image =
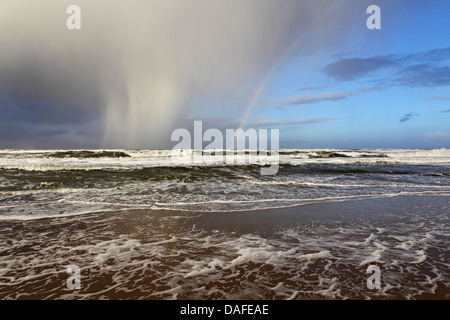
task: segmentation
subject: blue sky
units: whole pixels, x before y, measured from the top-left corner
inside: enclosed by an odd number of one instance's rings
[[[450,2],[434,1],[403,8],[393,7],[386,3],[380,4],[382,24],[381,30],[370,30],[365,27],[365,19],[370,15],[362,12],[358,27],[354,26],[342,43],[322,51],[307,55],[296,55],[296,47],[274,73],[265,87],[261,98],[252,110],[251,118],[286,120],[315,119],[325,119],[322,123],[307,125],[288,125],[281,127],[281,139],[287,147],[371,148],[450,148]],[[299,42],[297,47],[304,44]]]
[[[280,147],[285,148],[450,148],[450,1],[284,0],[226,0],[148,1],[130,0],[126,5],[100,0],[93,2],[86,0],[74,1],[81,9],[81,31],[68,31],[65,25],[66,8],[72,1],[44,0],[38,3],[27,1],[0,4],[0,76],[0,148],[172,148],[171,133],[176,128],[192,129],[194,120],[203,120],[205,128],[236,129],[245,117],[244,128],[276,128],[280,130]],[[374,4],[381,8],[381,30],[370,30],[366,27],[367,7]]]

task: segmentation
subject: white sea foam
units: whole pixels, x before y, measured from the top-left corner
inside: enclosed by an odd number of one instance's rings
[[[443,239],[448,233],[448,224],[433,225],[431,217],[405,212],[408,217],[417,217],[416,222],[401,221],[383,224],[381,220],[373,225],[367,221],[354,224],[320,224],[314,223],[296,226],[286,226],[270,237],[253,234],[242,234],[217,229],[208,231],[197,228],[180,229],[176,235],[170,235],[179,224],[180,215],[155,218],[147,214],[142,222],[138,216],[128,215],[127,220],[131,231],[124,234],[121,229],[115,231],[108,226],[122,224],[120,216],[111,215],[96,221],[84,217],[82,221],[88,222],[86,230],[58,228],[58,220],[42,223],[41,227],[50,224],[52,232],[41,232],[38,244],[19,228],[17,238],[9,239],[0,237],[0,249],[8,248],[1,262],[0,283],[16,289],[8,291],[10,299],[18,296],[26,286],[39,284],[53,274],[65,272],[64,268],[58,266],[68,261],[80,265],[83,274],[90,274],[83,281],[87,294],[75,298],[90,299],[106,298],[112,295],[132,295],[135,291],[146,292],[147,296],[158,299],[211,298],[237,299],[254,298],[300,299],[305,298],[362,298],[375,297],[388,298],[399,294],[413,298],[423,292],[433,293],[445,278],[448,261],[441,260]],[[382,290],[376,294],[365,288],[365,279],[367,266],[374,263],[382,265]],[[420,266],[430,267],[435,264],[431,274],[424,274],[419,270]],[[402,243],[408,243],[409,251],[395,248]],[[108,283],[99,287],[96,279],[102,279]],[[5,285],[0,285],[0,296],[4,295]],[[165,227],[158,227],[150,221],[161,223]],[[68,295],[55,295],[60,298],[69,298]],[[49,298],[55,293],[47,292]],[[426,259],[429,254],[435,258]],[[46,286],[38,286],[42,291]],[[33,250],[26,249],[33,245]],[[355,276],[348,278],[349,273]]]
[[[410,263],[413,264],[419,264],[423,263],[426,259],[427,258],[425,253],[424,250],[420,250],[416,251],[417,258],[418,259]]]
[[[131,157],[123,158],[109,158],[105,157],[93,158],[52,158],[51,155],[56,152],[63,152],[69,150],[0,150],[0,168],[9,169],[17,169],[35,171],[72,170],[80,169],[85,170],[114,169],[124,169],[165,166],[171,166],[175,165],[170,160],[171,150],[92,150],[96,152],[109,152],[114,151],[127,153]],[[284,149],[279,152],[292,153],[287,155],[280,155],[280,162],[296,165],[315,163],[340,164],[350,164],[361,163],[373,164],[381,162],[388,163],[419,164],[450,164],[450,149],[423,150],[391,149],[346,150],[332,149],[316,149],[294,150]],[[347,158],[309,158],[308,154],[316,154],[320,152],[332,152],[341,154]],[[206,162],[201,164],[203,166],[209,164]],[[74,151],[85,151],[83,150],[70,150]],[[379,159],[380,155],[386,155]]]

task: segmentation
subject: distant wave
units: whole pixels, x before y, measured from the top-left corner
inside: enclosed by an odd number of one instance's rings
[[[235,164],[207,165],[177,166],[171,164],[160,163],[149,166],[116,166],[112,165],[98,166],[78,166],[64,165],[58,166],[54,165],[24,166],[20,165],[16,166],[0,167],[0,172],[6,176],[12,176],[19,172],[43,172],[41,173],[56,171],[69,175],[78,175],[80,179],[82,174],[86,174],[100,178],[107,178],[107,174],[112,174],[116,178],[120,176],[132,178],[144,179],[148,181],[177,179],[182,180],[186,179],[193,180],[204,178],[205,179],[216,177],[225,177],[229,179],[247,179],[250,177],[262,179],[267,179],[259,175],[262,164]],[[383,163],[372,164],[361,162],[355,163],[280,163],[279,166],[278,176],[284,176],[294,174],[300,175],[313,174],[352,174],[356,175],[363,174],[406,175],[433,176],[450,176],[450,172],[447,167],[441,166],[432,166],[428,167],[411,165],[407,166],[396,166],[395,164]],[[39,181],[41,188],[50,188],[54,186],[49,182]]]
[[[49,157],[58,158],[100,158],[105,157],[112,158],[131,157],[130,155],[122,151],[95,151],[83,150],[79,151],[77,150],[75,151],[60,151],[52,153],[48,155]]]
[[[341,152],[320,151],[316,151],[318,152],[311,152],[306,155],[310,158],[360,158],[358,157],[367,158],[384,158],[388,157],[386,154],[376,153],[359,154],[353,155],[347,153]]]

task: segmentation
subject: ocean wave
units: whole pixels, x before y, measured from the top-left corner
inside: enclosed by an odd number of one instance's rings
[[[382,153],[363,153],[363,154],[352,152],[338,152],[322,151],[319,151],[315,152],[310,152],[306,154],[310,158],[384,158],[388,157],[386,154]]]
[[[116,158],[131,157],[130,155],[122,151],[101,151],[77,150],[75,151],[60,151],[49,154],[48,156],[54,158],[101,158],[105,157],[110,158]]]
[[[131,170],[149,167],[206,167],[227,166],[231,167],[250,166],[254,164],[246,164],[246,155],[234,150],[235,160],[244,160],[242,164],[226,164],[218,158],[214,157],[210,158],[206,156],[210,151],[201,151],[204,161],[187,165],[183,163],[179,164],[171,160],[172,150],[46,150],[33,150],[27,151],[19,150],[9,151],[0,151],[0,169],[16,169],[32,171],[90,170]],[[353,150],[339,149],[334,150],[320,149],[280,149],[277,153],[280,166],[296,166],[321,164],[328,165],[381,166],[385,165],[400,166],[404,164],[418,166],[423,165],[450,166],[450,151],[446,149],[426,150],[380,149],[357,149]],[[224,153],[231,150],[218,150],[219,155]],[[196,151],[187,150],[187,154],[193,155]],[[444,171],[437,173],[449,174]],[[272,151],[268,150],[269,157]],[[251,150],[245,150],[246,154]]]
[[[267,166],[263,164],[234,164],[204,165],[200,164],[192,165],[176,165],[166,162],[157,164],[142,163],[142,165],[112,164],[97,165],[95,164],[61,165],[56,164],[40,165],[17,165],[0,166],[0,173],[9,174],[18,174],[21,172],[47,172],[58,171],[64,174],[89,172],[91,174],[99,175],[110,172],[117,174],[135,176],[144,175],[153,180],[163,179],[167,179],[179,174],[181,178],[184,174],[188,174],[193,177],[198,176],[226,176],[233,179],[247,179],[253,177],[260,177],[260,168]],[[353,174],[357,175],[368,174],[393,175],[414,175],[444,177],[450,176],[450,172],[447,166],[430,165],[427,167],[424,165],[415,165],[399,166],[393,163],[366,163],[362,162],[350,163],[316,163],[312,162],[302,163],[292,163],[280,162],[277,176],[292,174]]]
[[[72,158],[73,154],[66,150],[23,152],[5,152],[5,156],[0,155],[0,216],[23,215],[62,214],[74,212],[94,212],[100,209],[116,207],[141,208],[154,208],[164,210],[177,210],[207,212],[231,212],[288,207],[323,201],[345,201],[354,197],[383,197],[387,195],[399,195],[409,192],[419,195],[429,192],[448,192],[450,186],[447,150],[335,150],[319,149],[309,150],[285,149],[280,157],[279,171],[273,176],[260,176],[261,164],[205,165],[182,166],[172,164],[169,157],[170,150],[104,150],[88,151],[103,156],[91,158],[90,152],[87,157]],[[88,150],[72,150],[80,156]],[[56,153],[62,157],[56,159],[50,156]],[[322,158],[308,158],[313,153]],[[119,157],[124,152],[131,157]],[[112,153],[118,157],[106,157]]]

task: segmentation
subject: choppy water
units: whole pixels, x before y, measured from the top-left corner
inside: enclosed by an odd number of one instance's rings
[[[0,298],[141,298],[154,299],[185,298],[212,299],[393,298],[449,297],[449,241],[450,150],[281,150],[279,174],[261,177],[258,165],[219,165],[175,166],[170,163],[170,151],[121,150],[107,151],[0,151]],[[82,270],[82,289],[74,293],[65,287],[67,264],[78,264]],[[378,264],[382,271],[382,290],[374,292],[365,286],[367,265]],[[286,208],[278,211],[256,211],[271,208]]]
[[[284,207],[317,201],[341,200],[364,197],[388,197],[399,194],[448,193],[450,189],[450,149],[433,150],[280,150],[280,167],[277,175],[261,177],[259,165],[214,165],[176,166],[170,162],[170,151],[134,151],[130,150],[108,151],[0,151],[0,220],[13,219],[31,219],[59,215],[68,215],[104,211],[142,208],[223,212]]]

